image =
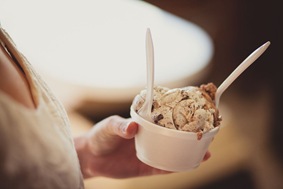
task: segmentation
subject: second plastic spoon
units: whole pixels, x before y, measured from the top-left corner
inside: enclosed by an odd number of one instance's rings
[[[215,95],[215,102],[217,109],[218,107],[220,98],[223,93],[231,84],[240,74],[250,66],[253,62],[259,58],[268,47],[270,44],[270,42],[268,41],[257,49],[251,54],[235,69],[224,81],[218,88]]]

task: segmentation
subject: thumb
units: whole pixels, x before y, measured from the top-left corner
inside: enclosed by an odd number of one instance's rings
[[[111,133],[114,135],[117,135],[121,137],[126,139],[130,139],[134,137],[138,130],[138,124],[134,122],[130,119],[125,119],[119,116],[111,116],[110,120],[110,124],[108,124],[110,132]]]
[[[130,120],[128,120],[128,123],[124,130],[124,135],[126,139],[130,139],[134,137],[138,130],[138,125],[137,123]]]

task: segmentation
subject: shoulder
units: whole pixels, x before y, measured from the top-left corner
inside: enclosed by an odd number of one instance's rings
[[[29,108],[35,108],[35,105],[33,101],[28,83],[22,70],[21,67],[18,66],[13,57],[9,52],[5,46],[5,44],[0,40],[0,90],[8,95],[20,103]]]

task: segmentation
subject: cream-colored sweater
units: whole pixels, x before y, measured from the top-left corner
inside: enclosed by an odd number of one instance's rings
[[[0,188],[27,189],[79,189],[83,188],[83,181],[77,155],[74,146],[70,130],[70,125],[65,111],[61,104],[56,99],[44,82],[38,75],[22,54],[18,50],[7,33],[0,27],[0,42],[15,59],[20,64],[26,75],[31,88],[32,95],[37,105],[37,110],[32,110],[27,108],[14,100],[6,94],[0,91]]]

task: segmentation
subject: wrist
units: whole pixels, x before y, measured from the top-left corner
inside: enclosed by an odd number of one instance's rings
[[[96,176],[95,175],[94,171],[91,169],[92,161],[92,154],[89,147],[87,135],[82,135],[75,138],[74,139],[74,143],[77,154],[79,160],[81,171],[82,174],[84,178],[88,178]]]

